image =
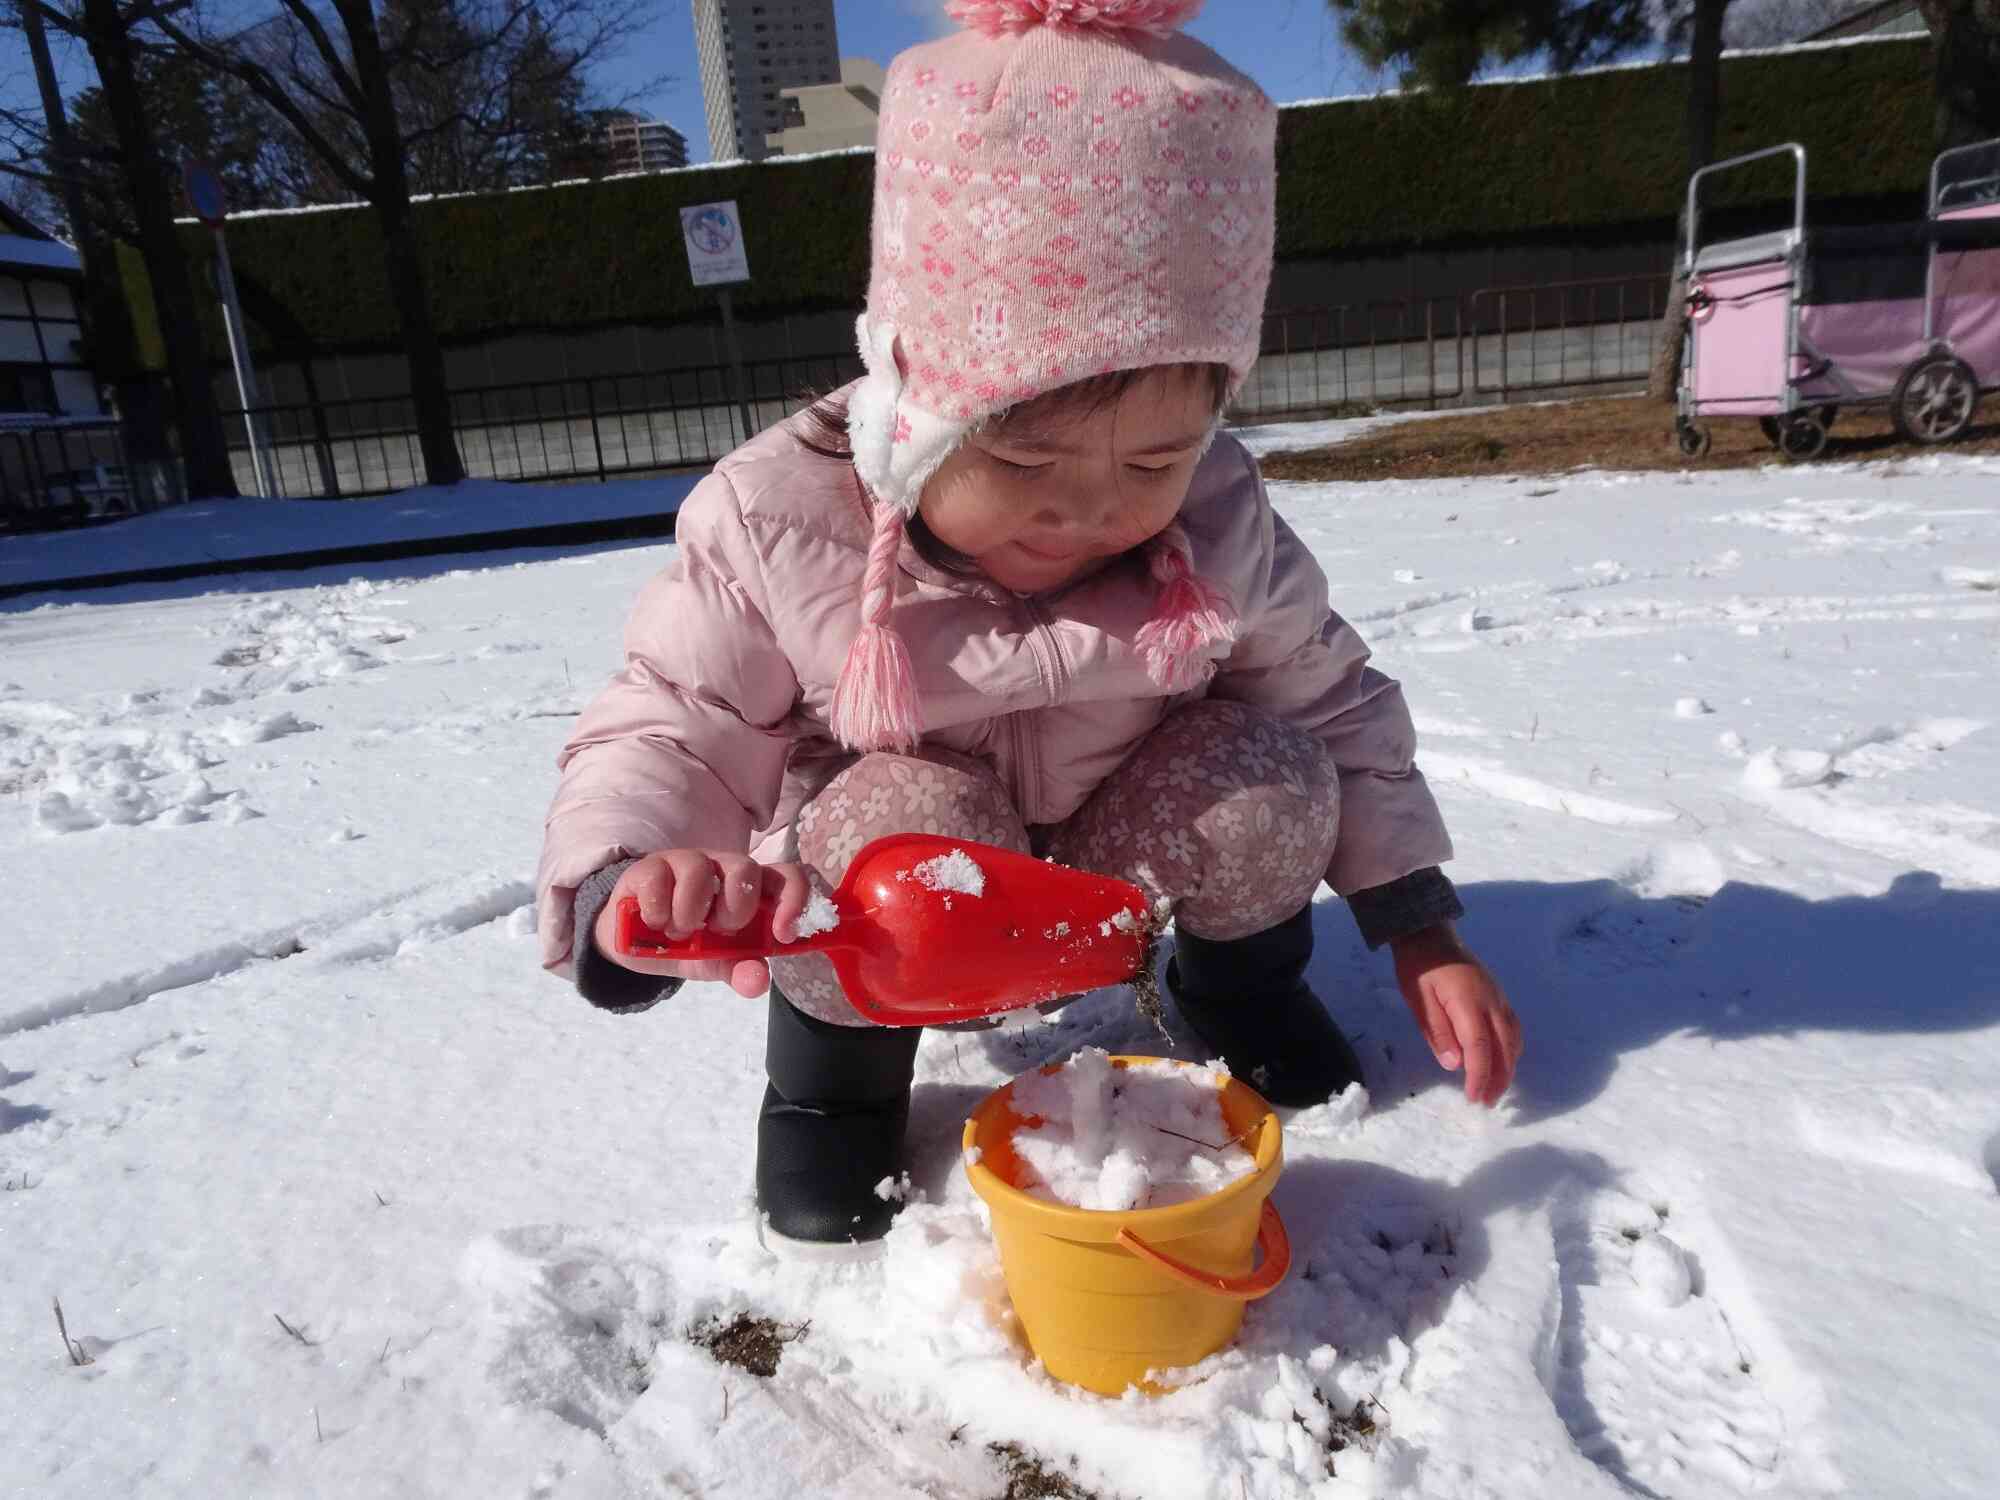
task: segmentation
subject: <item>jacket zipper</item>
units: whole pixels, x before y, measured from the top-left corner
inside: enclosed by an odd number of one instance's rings
[[[1051,624],[1051,618],[1040,603],[1031,598],[1023,600],[1031,625],[1029,643],[1035,657],[1038,672],[1048,690],[1050,707],[1065,700],[1073,673]],[[1009,715],[1016,760],[1016,801],[1025,819],[1032,823],[1040,806],[1041,772],[1039,749],[1030,711],[1017,711]]]
[[[1030,824],[1034,823],[1038,806],[1039,759],[1034,746],[1034,733],[1028,722],[1028,711],[1015,711],[1006,715],[1012,750],[1012,774],[1014,802],[1024,821]]]
[[[1038,668],[1050,693],[1050,706],[1060,705],[1065,699],[1072,673],[1058,638],[1053,630],[1050,616],[1037,600],[1029,598],[1024,601],[1032,626],[1029,639],[1036,656]]]

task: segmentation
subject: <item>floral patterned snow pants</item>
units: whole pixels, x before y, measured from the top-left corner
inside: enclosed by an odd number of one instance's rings
[[[1170,714],[1064,824],[1028,830],[994,772],[975,760],[946,750],[922,749],[910,756],[876,752],[856,759],[803,808],[795,826],[800,860],[826,889],[833,889],[862,845],[887,833],[918,832],[978,841],[1053,858],[1063,864],[1124,878],[1171,904],[1178,924],[1208,939],[1227,940],[1262,931],[1292,915],[1309,902],[1331,859],[1337,829],[1338,789],[1334,766],[1319,740],[1242,704],[1210,700],[1193,703]],[[867,1025],[843,999],[829,961],[817,954],[771,960],[774,982],[791,1002],[810,1016],[836,1024]]]

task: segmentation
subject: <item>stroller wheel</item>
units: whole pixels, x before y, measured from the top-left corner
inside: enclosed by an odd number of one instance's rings
[[[1781,434],[1780,448],[1786,458],[1795,461],[1803,461],[1816,457],[1824,450],[1827,440],[1827,430],[1814,415],[1794,416],[1784,427]]]
[[[1706,429],[1683,420],[1676,423],[1676,437],[1679,450],[1684,455],[1694,459],[1707,455],[1711,445],[1711,433]]]
[[[1783,445],[1781,424],[1776,418],[1767,416],[1758,418],[1760,428],[1767,440],[1776,448],[1782,449]]]
[[[1911,365],[1900,378],[1891,397],[1892,420],[1899,433],[1910,441],[1926,444],[1944,443],[1959,438],[1970,424],[1978,398],[1977,378],[1971,368],[1955,357],[1942,353],[1929,355]]]

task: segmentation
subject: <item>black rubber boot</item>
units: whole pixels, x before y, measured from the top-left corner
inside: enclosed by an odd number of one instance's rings
[[[876,1195],[876,1185],[900,1172],[915,1058],[922,1028],[847,1027],[822,1022],[797,1011],[774,987],[770,993],[767,1028],[767,1085],[758,1119],[756,1195],[767,1229],[787,1240],[829,1245],[880,1239],[901,1203]]]
[[[1274,1105],[1302,1107],[1321,1103],[1361,1078],[1361,1066],[1352,1046],[1302,977],[1313,948],[1310,904],[1288,920],[1254,935],[1227,941],[1207,940],[1177,928],[1175,952],[1168,969],[1168,986],[1184,1019],[1204,1044],[1224,1059],[1231,1071]]]

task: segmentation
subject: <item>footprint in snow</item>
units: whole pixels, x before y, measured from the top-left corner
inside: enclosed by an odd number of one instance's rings
[[[468,1251],[461,1273],[474,1292],[483,1295],[498,1348],[491,1367],[494,1378],[516,1399],[547,1411],[572,1426],[601,1436],[649,1386],[652,1352],[663,1330],[642,1314],[640,1293],[615,1256],[567,1227],[524,1227],[480,1239]]]
[[[1706,1294],[1698,1257],[1674,1238],[1670,1209],[1611,1192],[1582,1193],[1559,1207],[1553,1223],[1561,1292],[1561,1310],[1551,1377],[1551,1399],[1578,1449],[1633,1493],[1659,1500],[1698,1500],[1772,1485],[1784,1456],[1784,1422],[1720,1307]]]
[[[133,1068],[139,1069],[161,1062],[175,1063],[186,1062],[205,1055],[207,1048],[199,1042],[185,1039],[181,1033],[175,1032],[140,1047],[131,1053],[128,1060]]]

